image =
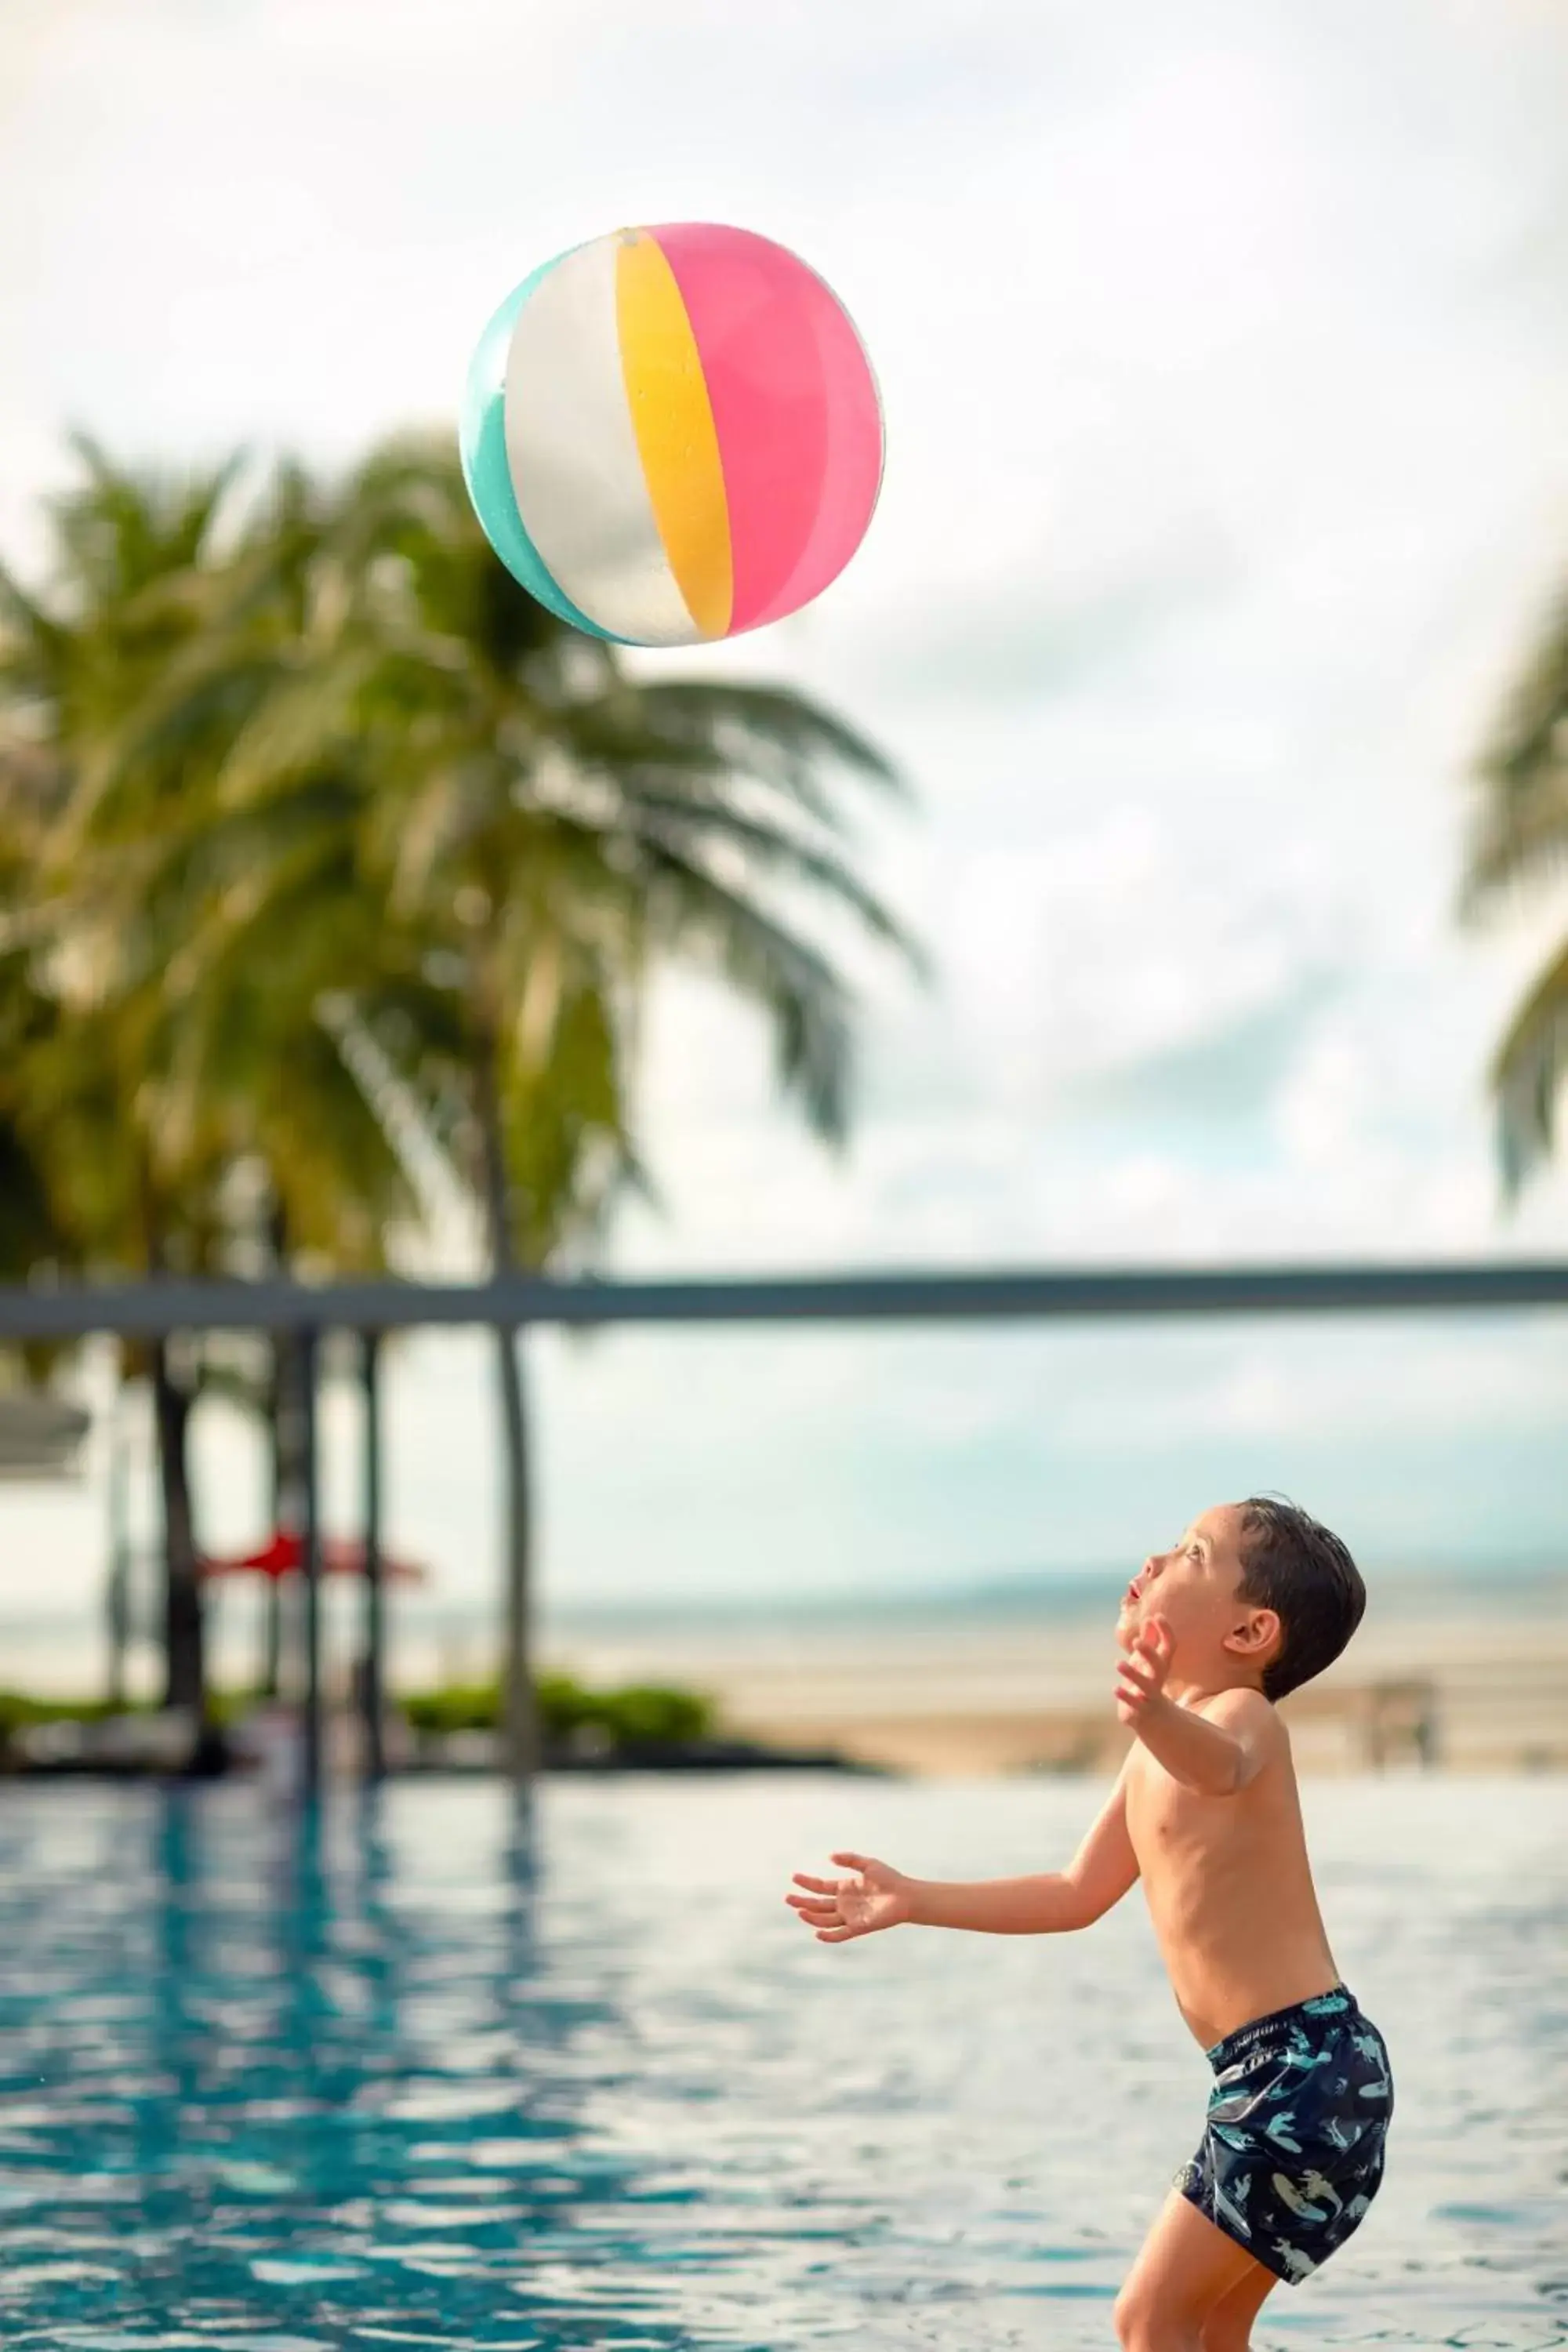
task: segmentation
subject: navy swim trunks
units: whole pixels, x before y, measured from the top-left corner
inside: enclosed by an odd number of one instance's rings
[[[1224,2038],[1206,2053],[1215,2075],[1203,2140],[1194,2158],[1175,2175],[1173,2185],[1226,2235],[1281,2280],[1296,2284],[1309,2276],[1357,2229],[1383,2177],[1385,2137],[1394,2106],[1392,2076],[1384,2041],[1342,1985],[1324,1994],[1253,2021]]]

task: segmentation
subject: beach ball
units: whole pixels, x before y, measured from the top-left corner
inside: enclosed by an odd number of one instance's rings
[[[536,269],[509,295],[486,327],[469,367],[459,445],[468,490],[494,551],[526,589],[559,616],[602,639],[669,647],[721,639],[782,619],[818,596],[850,560],[868,526],[881,480],[884,433],[875,377],[854,325],[823,279],[788,250],[759,235],[720,225],[688,224],[626,229],[582,244]]]

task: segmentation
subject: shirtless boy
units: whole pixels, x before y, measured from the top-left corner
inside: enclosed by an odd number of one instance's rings
[[[1150,1557],[1121,1601],[1117,1711],[1134,1738],[1110,1797],[1065,1872],[971,1884],[918,1881],[868,1855],[834,1853],[855,1879],[795,1878],[787,1901],[823,1943],[838,1943],[902,1923],[1019,1935],[1081,1929],[1101,1916],[1141,1878],[1177,2005],[1215,2073],[1202,2141],[1176,2179],[1115,2305],[1116,2331],[1129,2352],[1247,2352],[1252,2323],[1275,2283],[1305,2280],[1359,2225],[1379,2184],[1394,2095],[1385,2044],[1342,1983],[1330,1950],[1310,1874],[1288,1735],[1273,1703],[1326,1668],[1346,1645],[1364,1610],[1364,1586],[1343,1544],[1292,1505],[1260,1498],[1207,1510],[1172,1549]]]

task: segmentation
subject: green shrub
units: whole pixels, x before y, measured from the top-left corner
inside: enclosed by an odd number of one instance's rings
[[[658,1686],[631,1686],[604,1695],[599,1703],[598,1717],[617,1743],[676,1743],[706,1738],[712,1728],[714,1710],[710,1702],[696,1694]]]
[[[31,1727],[59,1722],[99,1723],[119,1716],[144,1716],[161,1712],[155,1702],[134,1700],[117,1706],[106,1699],[44,1698],[19,1692],[0,1691],[0,1739]],[[260,1701],[264,1695],[258,1691],[242,1689],[211,1692],[208,1696],[208,1719],[215,1727],[227,1729]]]
[[[208,1692],[207,1718],[214,1727],[226,1730],[232,1728],[257,1706],[268,1703],[267,1693],[258,1687]]]
[[[535,1685],[542,1727],[546,1738],[561,1740],[584,1726],[602,1727],[613,1746],[681,1742],[704,1738],[711,1729],[715,1715],[711,1703],[702,1696],[680,1690],[656,1686],[631,1686],[617,1691],[594,1692],[566,1675],[542,1675]],[[497,1682],[468,1685],[452,1685],[405,1698],[401,1704],[407,1721],[417,1731],[441,1734],[499,1728],[500,1719],[500,1688]]]
[[[64,1721],[98,1722],[117,1712],[106,1700],[45,1699],[20,1692],[0,1691],[0,1736],[37,1726]]]
[[[560,1741],[585,1726],[602,1729],[612,1749],[626,1745],[653,1746],[698,1740],[710,1735],[716,1718],[712,1703],[701,1695],[666,1686],[637,1685],[595,1692],[567,1675],[541,1675],[535,1686],[544,1737]],[[500,1686],[495,1681],[447,1686],[402,1699],[402,1711],[413,1730],[439,1735],[499,1729],[500,1720]],[[0,1744],[28,1727],[63,1721],[98,1723],[116,1713],[143,1714],[157,1711],[143,1701],[116,1710],[107,1700],[45,1698],[0,1690]],[[217,1727],[229,1728],[263,1697],[260,1692],[233,1689],[211,1694],[208,1717]]]
[[[500,1695],[499,1683],[468,1685],[452,1685],[405,1698],[400,1703],[408,1724],[416,1731],[443,1734],[497,1728],[500,1721]]]

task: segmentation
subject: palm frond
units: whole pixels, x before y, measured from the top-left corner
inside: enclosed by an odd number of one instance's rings
[[[1555,1145],[1560,1101],[1568,1075],[1568,944],[1566,940],[1539,974],[1515,1013],[1496,1055],[1490,1075],[1496,1109],[1498,1147],[1505,1190],[1515,1198],[1530,1174],[1551,1156]]]
[[[732,852],[756,873],[807,886],[854,914],[869,935],[897,952],[911,968],[924,970],[922,951],[891,912],[840,858],[774,825],[749,818],[716,793],[671,795],[640,790],[628,796],[624,821],[626,833],[633,841],[657,840],[663,851],[705,859]]]
[[[669,736],[700,745],[721,740],[731,748],[740,764],[753,756],[786,762],[796,778],[810,772],[820,761],[831,762],[904,795],[909,784],[882,751],[841,716],[798,691],[783,688],[681,679],[640,682],[636,690],[640,715],[648,726]]]
[[[1568,864],[1568,596],[1552,614],[1492,739],[1478,763],[1473,781],[1477,797],[1461,893],[1461,910],[1472,920],[1503,893],[1556,880]]]
[[[713,971],[764,1013],[773,1029],[777,1075],[786,1097],[798,1101],[814,1133],[836,1147],[847,1139],[853,1073],[853,1000],[846,982],[822,951],[750,898],[663,845],[649,843],[648,856],[655,892],[652,927],[688,961]]]
[[[37,687],[46,674],[57,668],[68,640],[68,630],[39,600],[26,588],[9,566],[0,560],[0,629],[6,633],[0,640],[0,659],[7,675],[14,674]]]

